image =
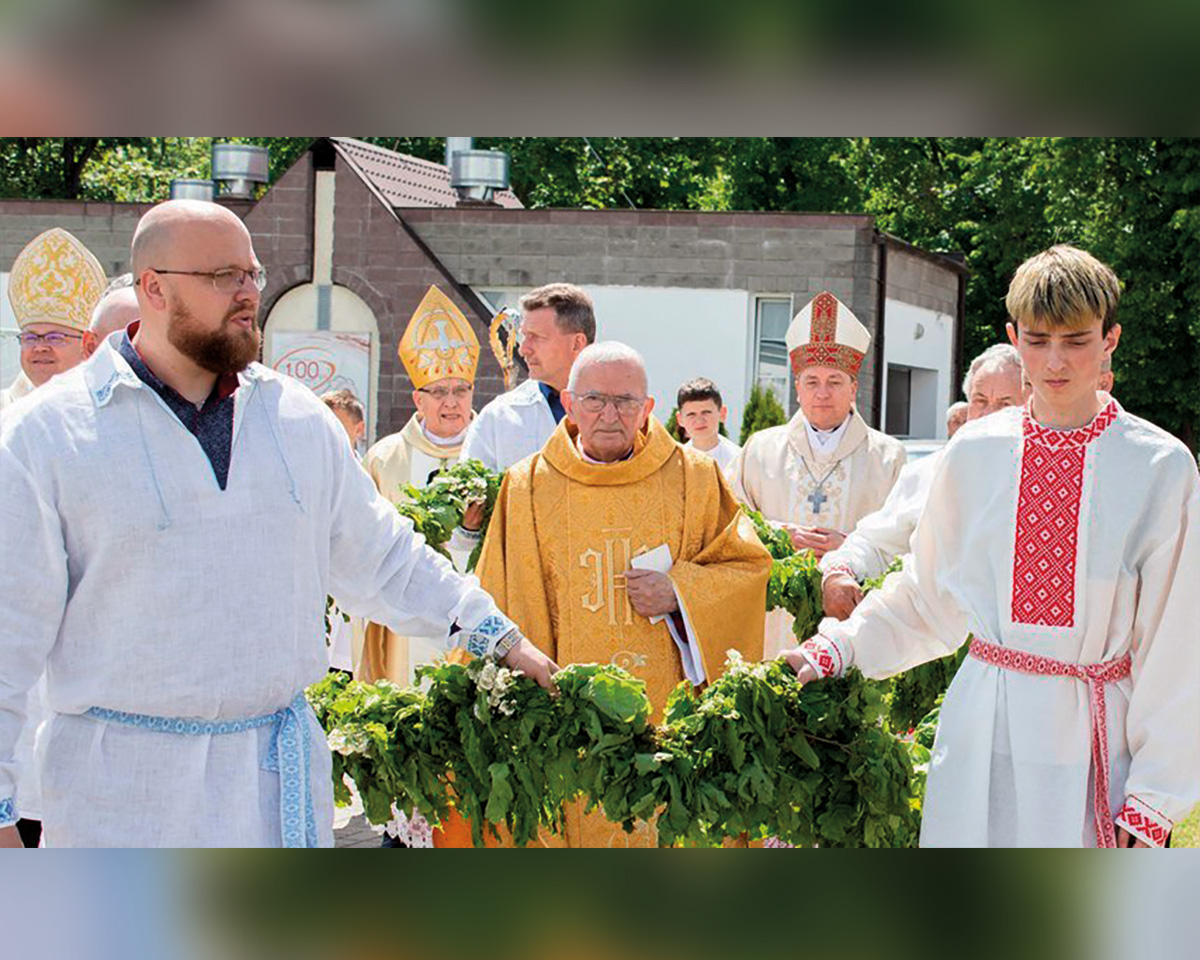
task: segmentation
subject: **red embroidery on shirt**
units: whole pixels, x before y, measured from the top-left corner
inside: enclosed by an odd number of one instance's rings
[[[822,678],[837,677],[841,675],[844,665],[840,649],[835,643],[823,637],[818,636],[810,639],[801,645],[800,649],[805,653]]]
[[[1116,417],[1118,408],[1114,400],[1084,429],[1060,431],[1050,430],[1036,423],[1027,409],[1024,416],[1024,442],[1015,534],[1012,612],[1013,623],[1063,627],[1074,626],[1075,587],[1082,488],[1087,444],[1103,433]]]
[[[1158,847],[1163,847],[1167,843],[1174,824],[1171,820],[1135,796],[1130,796],[1115,819],[1117,823],[1136,833],[1146,841]]]

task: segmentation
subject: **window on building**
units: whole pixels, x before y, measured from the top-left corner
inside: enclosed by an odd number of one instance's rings
[[[792,303],[790,298],[758,298],[756,302],[756,339],[755,382],[772,390],[790,417],[794,412],[795,398],[786,342],[786,333],[792,319]]]
[[[496,289],[477,289],[476,293],[496,312],[504,308],[510,308],[519,312],[519,302],[524,291]]]
[[[889,363],[887,372],[885,432],[894,437],[910,437],[910,427],[912,391],[912,372],[910,368]]]

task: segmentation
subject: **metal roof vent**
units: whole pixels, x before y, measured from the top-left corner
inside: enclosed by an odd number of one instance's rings
[[[170,184],[169,198],[173,200],[183,199],[192,200],[213,201],[215,194],[215,185],[213,180],[203,179],[173,179]]]
[[[459,152],[471,151],[473,147],[473,137],[445,137],[445,167],[452,167],[452,160],[454,155]]]
[[[269,183],[269,150],[264,147],[236,144],[223,143],[212,145],[212,178],[218,185],[220,199],[256,199],[257,185]]]
[[[506,153],[495,151],[469,151],[456,151],[451,159],[451,185],[458,195],[461,203],[491,203],[495,191],[508,189],[510,182],[510,158]]]

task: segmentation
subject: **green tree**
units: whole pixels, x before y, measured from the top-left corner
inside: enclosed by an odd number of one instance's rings
[[[755,384],[743,413],[739,444],[743,446],[752,435],[760,430],[786,423],[787,417],[784,408],[772,390],[760,384]]]

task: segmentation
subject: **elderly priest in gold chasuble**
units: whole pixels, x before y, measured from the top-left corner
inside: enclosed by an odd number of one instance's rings
[[[509,468],[499,495],[478,568],[480,580],[504,611],[558,663],[614,663],[643,680],[658,716],[671,691],[684,678],[697,686],[723,672],[728,649],[754,661],[762,658],[765,594],[771,560],[710,457],[678,445],[652,415],[644,364],[637,352],[620,343],[601,343],[585,348],[576,359],[563,400],[567,415],[541,451]],[[598,814],[585,818],[569,810],[565,842],[571,847],[653,842],[649,829],[630,837]]]

